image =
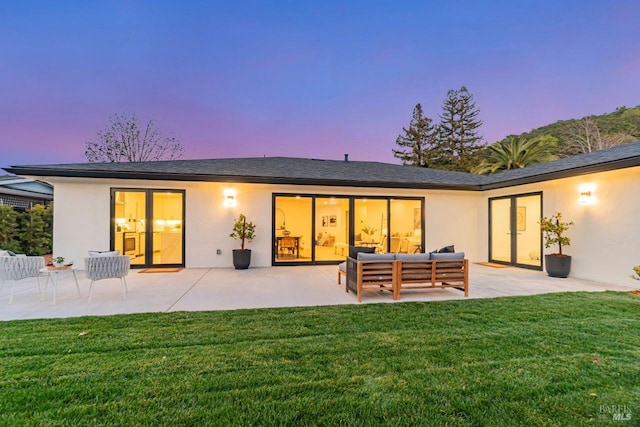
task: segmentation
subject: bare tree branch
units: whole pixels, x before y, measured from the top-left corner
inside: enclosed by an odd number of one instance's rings
[[[585,117],[570,124],[566,130],[567,144],[569,151],[575,153],[587,153],[617,146],[635,140],[629,135],[618,133],[611,135],[603,135],[596,121],[591,117]]]
[[[112,115],[109,126],[99,131],[94,139],[86,142],[85,156],[89,162],[136,162],[180,159],[184,154],[184,148],[175,137],[164,137],[157,126],[157,122],[152,119],[144,125],[144,132],[141,131],[137,116],[133,114],[129,116],[124,113]]]

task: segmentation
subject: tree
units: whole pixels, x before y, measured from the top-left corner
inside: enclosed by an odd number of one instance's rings
[[[20,244],[18,238],[18,223],[20,214],[11,206],[0,204],[0,249],[16,252],[20,252]]]
[[[52,245],[53,204],[46,205],[36,204],[22,214],[20,222],[20,231],[21,251],[29,255],[42,255],[51,253]]]
[[[435,168],[468,172],[477,161],[477,153],[482,148],[478,143],[483,139],[477,132],[482,123],[478,118],[479,112],[473,100],[473,95],[469,93],[466,87],[462,86],[459,90],[449,90],[442,107],[443,111],[440,117],[441,121],[439,127],[439,140],[436,155],[430,166]]]
[[[111,117],[109,126],[99,132],[93,140],[85,142],[86,147],[85,156],[89,162],[133,162],[167,160],[173,160],[181,158],[184,153],[184,148],[175,137],[164,137],[158,128],[155,120],[151,120],[141,127],[135,114],[128,116],[124,114],[116,114]]]
[[[414,108],[411,122],[408,129],[403,127],[404,134],[397,137],[396,143],[400,149],[392,149],[393,156],[401,160],[403,165],[409,165],[425,167],[429,167],[429,160],[432,155],[431,152],[437,143],[438,129],[433,123],[432,119],[423,115],[423,111],[420,102]]]
[[[506,139],[493,145],[489,146],[482,162],[475,167],[473,167],[471,171],[478,174],[491,174],[496,172],[521,168],[557,159],[553,153],[557,145],[557,138],[547,135],[528,140],[522,137],[512,135]]]
[[[571,122],[565,131],[567,143],[566,151],[572,154],[582,154],[613,147],[634,141],[633,137],[627,134],[618,132],[609,134],[602,134],[600,127],[593,117],[585,117],[585,118]]]

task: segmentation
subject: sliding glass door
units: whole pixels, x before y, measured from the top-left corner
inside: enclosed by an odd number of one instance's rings
[[[313,197],[296,195],[294,196],[281,196],[275,197],[274,204],[275,209],[273,227],[273,250],[275,263],[309,263],[312,259],[313,244],[312,223]]]
[[[119,189],[112,189],[111,249],[130,256],[132,266],[146,267],[155,266],[184,266],[184,191],[167,190]]]
[[[348,252],[348,246],[350,230],[349,223],[349,199],[337,197],[315,197],[315,233],[314,244],[315,260],[320,261],[343,261]]]
[[[534,269],[542,269],[541,257],[542,251],[542,239],[539,221],[541,217],[542,207],[542,193],[530,193],[532,194],[516,195],[489,199],[490,234],[489,261]]]
[[[373,247],[376,252],[401,252],[408,253],[421,252],[423,247],[424,215],[424,199],[418,198],[361,197],[338,195],[307,195],[273,194],[273,265],[342,262],[348,254],[349,245]]]

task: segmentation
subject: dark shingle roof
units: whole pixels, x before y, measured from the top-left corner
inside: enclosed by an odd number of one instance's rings
[[[511,170],[488,176],[483,185],[483,189],[500,188],[527,183],[537,182],[604,171],[636,166],[640,166],[640,141],[607,149],[560,159],[520,169]]]
[[[16,166],[6,169],[18,174],[48,176],[101,177],[112,178],[205,181],[222,181],[316,185],[412,188],[439,188],[476,189],[485,178],[481,176],[463,173],[397,165],[377,162],[344,161],[278,157],[261,157],[259,158],[244,158],[160,161],[135,163],[87,163],[33,166]]]
[[[480,190],[505,187],[633,166],[640,166],[640,141],[609,149],[562,159],[521,169],[504,172],[488,176],[374,162],[325,160],[279,157],[241,158],[119,163],[87,163],[21,166],[13,166],[4,170],[18,175],[167,180],[263,183],[396,188],[423,188]]]

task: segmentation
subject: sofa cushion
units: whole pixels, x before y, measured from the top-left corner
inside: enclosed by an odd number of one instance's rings
[[[358,253],[372,253],[376,252],[374,247],[354,246],[349,246],[349,257],[352,258],[357,259],[358,255]]]
[[[455,250],[454,245],[450,245],[442,248],[438,250],[438,253],[455,253]]]
[[[0,257],[3,257],[10,256],[8,252],[9,251],[1,250],[0,251]]]
[[[338,265],[339,270],[346,273],[346,262],[346,261],[339,264]]]
[[[387,261],[391,260],[392,261],[396,259],[395,254],[391,253],[384,253],[380,254],[376,253],[366,253],[360,252],[362,253],[358,253],[358,257],[356,258],[360,261],[381,260]]]
[[[397,254],[396,255],[396,260],[418,260],[423,261],[432,259],[431,258],[431,254],[429,253],[419,253],[411,254],[399,253]]]
[[[431,255],[431,259],[434,260],[453,260],[464,259],[465,253],[463,252],[457,252],[455,253],[436,253],[438,254],[432,253]]]
[[[93,257],[94,256],[116,256],[120,255],[120,251],[119,250],[109,251],[100,251],[90,250],[92,251],[88,251],[89,255]]]

